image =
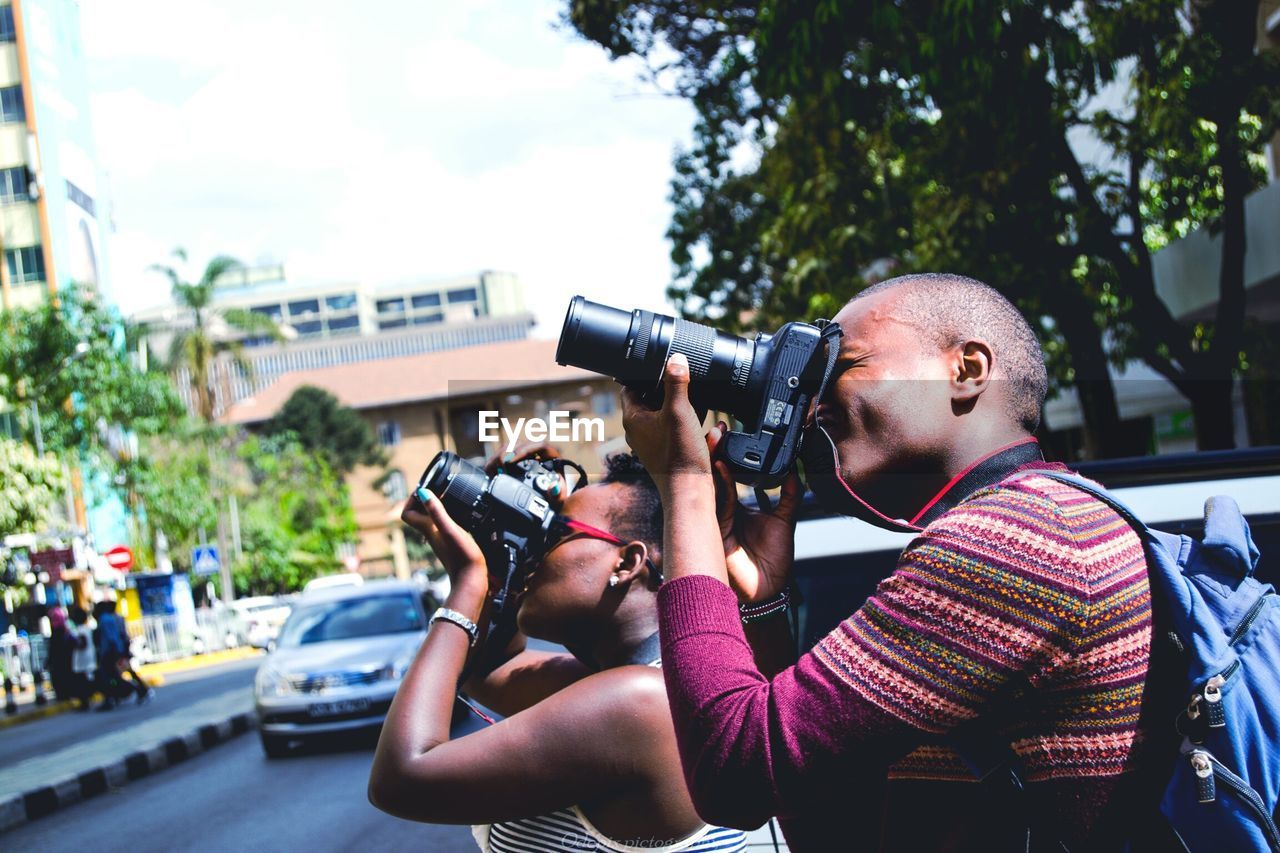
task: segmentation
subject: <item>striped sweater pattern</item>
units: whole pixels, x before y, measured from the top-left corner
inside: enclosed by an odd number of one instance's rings
[[[1151,638],[1151,608],[1143,546],[1134,531],[1108,507],[1081,491],[1051,479],[1031,475],[981,490],[933,523],[906,548],[893,575],[882,582],[867,603],[820,642],[813,655],[820,667],[856,694],[916,730],[940,734],[980,715],[1015,748],[1030,782],[1099,779],[1129,770],[1141,736],[1138,724]],[[888,768],[891,780],[970,781],[973,777],[953,750],[939,742],[919,746]]]

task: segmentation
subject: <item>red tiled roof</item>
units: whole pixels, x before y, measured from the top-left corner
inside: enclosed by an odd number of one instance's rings
[[[334,394],[341,403],[356,409],[370,408],[445,398],[452,394],[472,394],[595,378],[600,375],[578,368],[559,366],[554,359],[557,341],[539,340],[522,340],[286,373],[266,389],[233,405],[221,418],[223,422],[240,424],[260,422],[273,416],[297,388],[306,385],[320,387]]]

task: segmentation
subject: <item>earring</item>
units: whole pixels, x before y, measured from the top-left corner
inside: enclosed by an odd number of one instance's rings
[[[612,575],[609,580],[609,586],[612,588],[617,586],[619,582],[619,577],[616,575]]]

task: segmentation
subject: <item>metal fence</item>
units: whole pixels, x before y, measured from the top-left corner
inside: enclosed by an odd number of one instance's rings
[[[143,663],[164,661],[237,647],[246,644],[245,627],[235,614],[226,609],[211,610],[202,609],[195,611],[194,624],[187,620],[181,620],[176,616],[145,616],[140,621],[129,622],[132,654]]]
[[[4,674],[18,686],[29,686],[34,682],[33,673],[44,671],[47,654],[47,639],[41,635],[25,636],[6,633],[0,636],[0,656],[3,660]]]
[[[177,616],[147,616],[140,620],[127,622],[131,642],[131,653],[141,663],[158,662],[248,645],[245,625],[234,613],[226,609],[210,610],[196,610],[194,622],[188,619],[180,621]],[[41,635],[20,635],[7,633],[0,635],[0,656],[4,673],[16,686],[27,687],[33,683],[33,673],[47,671],[48,639]]]

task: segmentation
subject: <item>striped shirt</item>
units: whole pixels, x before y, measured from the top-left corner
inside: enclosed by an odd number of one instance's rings
[[[1146,723],[1138,718],[1146,679],[1151,632],[1151,606],[1143,548],[1134,531],[1107,506],[1072,486],[1032,474],[981,489],[931,523],[903,552],[896,569],[864,604],[791,667],[768,681],[757,671],[738,618],[736,598],[726,586],[708,577],[684,577],[665,584],[659,598],[666,680],[690,791],[703,817],[731,825],[752,825],[768,814],[781,814],[793,849],[804,849],[852,822],[872,829],[866,843],[886,849],[932,849],[978,842],[1007,821],[943,737],[964,722],[979,718],[1013,748],[1025,767],[1029,803],[1046,828],[1076,849],[1098,849],[1104,814],[1120,806],[1129,771],[1142,763]]]
[[[737,853],[746,849],[745,835],[742,831],[705,825],[690,835],[675,839],[641,838],[618,840],[607,837],[594,826],[576,805],[547,815],[472,828],[480,848],[485,853],[529,853],[533,851],[616,851],[623,853],[634,851],[664,851],[686,853],[708,853],[714,851]]]

